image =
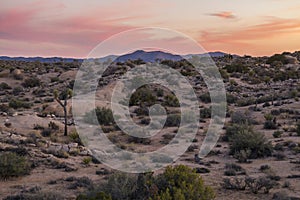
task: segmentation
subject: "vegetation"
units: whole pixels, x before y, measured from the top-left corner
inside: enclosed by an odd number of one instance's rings
[[[100,199],[107,200],[132,199],[141,200],[145,199],[160,200],[170,200],[174,199],[183,200],[207,200],[214,199],[215,195],[213,191],[210,187],[204,185],[202,178],[193,170],[186,166],[180,165],[173,167],[167,167],[164,173],[163,173],[154,177],[152,173],[141,174],[137,175],[120,173],[116,173],[110,176],[107,182],[103,184],[100,188],[90,191],[86,194],[82,194],[77,197],[78,200],[85,200]]]
[[[115,123],[112,111],[111,109],[103,107],[97,107],[96,109],[86,113],[84,117],[84,121],[87,123],[92,124],[109,125],[111,125],[115,124]],[[94,117],[95,115],[96,117],[96,118]]]
[[[244,153],[245,159],[254,159],[263,157],[267,157],[272,155],[273,148],[271,144],[266,139],[263,134],[256,132],[254,132],[252,128],[246,125],[242,127],[237,127],[237,132],[233,133],[233,135],[229,137],[230,143],[230,154],[235,155],[233,156],[240,157],[242,153],[243,155]],[[239,160],[242,161],[243,159]]]
[[[68,99],[72,97],[72,90],[68,88],[67,88],[59,94],[57,90],[55,90],[53,94],[54,94],[54,98],[59,104],[63,109],[64,113],[64,136],[67,136],[68,132],[67,128],[68,128],[67,122],[68,124],[67,117],[68,119],[67,107],[67,103]]]
[[[23,176],[29,174],[29,173],[31,169],[30,165],[26,158],[26,157],[18,155],[18,154],[11,152],[1,152],[0,155],[0,179],[5,180],[9,179],[7,178]]]

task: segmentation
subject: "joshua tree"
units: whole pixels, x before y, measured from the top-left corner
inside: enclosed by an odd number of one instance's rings
[[[54,97],[55,99],[63,109],[64,111],[64,126],[65,124],[64,131],[64,136],[67,136],[68,131],[67,130],[67,100],[72,97],[72,90],[68,88],[69,89],[67,89],[63,91],[59,94],[57,90],[54,91]]]

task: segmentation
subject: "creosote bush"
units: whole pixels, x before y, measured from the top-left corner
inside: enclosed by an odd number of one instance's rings
[[[29,173],[31,169],[30,165],[26,158],[26,157],[18,155],[18,154],[11,152],[4,152],[0,153],[0,179],[5,180],[9,179],[7,178],[23,176],[29,174]]]
[[[173,166],[167,167],[164,173],[153,177],[153,173],[135,174],[116,173],[110,176],[107,182],[106,182],[97,189],[90,191],[86,194],[82,194],[77,197],[78,200],[92,200],[96,199],[105,200],[117,200],[121,199],[125,200],[129,200],[133,199],[138,200],[170,200],[174,199],[179,200],[207,200],[214,199],[215,195],[212,188],[204,185],[204,182],[200,176],[195,171],[188,167],[183,165]]]
[[[245,124],[244,128],[241,128],[235,133],[230,137],[230,154],[235,156],[239,156],[242,152],[248,152],[248,154],[246,154],[246,159],[254,159],[263,157],[267,157],[272,155],[273,148],[270,142],[268,142],[264,135],[258,132],[253,131],[253,129]]]
[[[98,107],[96,109],[86,113],[84,117],[84,121],[87,123],[92,124],[97,124],[99,123],[101,125],[113,125],[115,122],[113,116],[112,110],[107,108],[101,107],[102,108]],[[96,117],[96,118],[94,117],[95,115]]]

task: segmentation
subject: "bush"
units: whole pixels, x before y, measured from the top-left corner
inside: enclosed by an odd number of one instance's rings
[[[29,88],[36,87],[41,85],[41,83],[39,79],[35,77],[33,77],[31,78],[25,79],[25,80],[22,84],[24,87]]]
[[[296,132],[299,137],[300,135],[300,123],[297,124]]]
[[[210,93],[206,93],[199,96],[199,97],[202,102],[206,103],[210,103],[211,102]]]
[[[282,131],[276,131],[273,133],[273,137],[276,138],[280,138],[283,133]]]
[[[156,101],[156,96],[153,95],[152,93],[153,93],[149,88],[145,87],[141,87],[136,90],[136,92],[134,92],[130,98],[129,103],[130,106],[137,105],[141,106],[142,105],[148,105],[146,106],[154,105],[154,104]]]
[[[29,174],[30,170],[31,170],[30,165],[26,158],[27,157],[17,155],[16,153],[8,152],[2,152],[4,153],[0,153],[0,179],[7,180],[8,178],[15,177],[23,176]]]
[[[253,129],[248,127],[249,128],[241,129],[231,137],[230,138],[230,154],[234,155],[238,155],[242,151],[249,151],[248,159],[255,159],[257,158],[271,156],[273,150],[272,146],[261,133],[255,132],[254,133]]]
[[[167,117],[165,124],[165,126],[170,127],[178,126],[179,128],[181,121],[181,115],[177,114],[169,114]]]
[[[180,165],[173,167],[167,167],[164,173],[161,174],[154,177],[152,173],[146,173],[138,175],[134,174],[116,173],[110,176],[107,182],[103,183],[99,188],[90,191],[86,194],[82,194],[77,197],[78,200],[93,200],[97,199],[108,200],[117,200],[121,199],[128,200],[132,199],[139,200],[149,199],[155,200],[172,199],[176,199],[180,200],[184,199],[193,200],[207,200],[214,199],[215,195],[213,191],[210,187],[204,185],[202,178],[193,170],[186,166]]]
[[[180,105],[179,101],[175,95],[168,95],[164,97],[165,102],[164,105],[171,107],[180,107]]]
[[[244,178],[237,178],[231,179],[227,178],[223,179],[223,184],[222,184],[225,189],[236,190],[244,190],[249,189],[252,193],[257,194],[259,191],[263,190],[265,194],[269,193],[270,189],[274,188],[278,184],[274,181],[266,177],[252,178],[254,177],[248,177]]]
[[[214,199],[215,195],[211,187],[205,186],[203,181],[201,177],[194,171],[188,167],[183,165],[179,165],[174,167],[170,166],[166,168],[165,172],[157,177],[156,178],[155,182],[159,189],[158,195],[157,195],[152,199],[165,199],[165,197],[169,197],[168,199],[179,199],[200,200],[204,200]]]
[[[12,92],[12,94],[16,96],[20,94],[20,93],[24,91],[24,89],[23,88],[18,86],[19,87],[15,87]]]
[[[97,107],[96,109],[85,114],[84,119],[85,122],[91,124],[97,124],[99,123],[101,125],[110,125],[115,124],[115,123],[111,109],[106,108],[102,107]],[[96,118],[93,117],[96,116]]]
[[[7,90],[12,88],[7,84],[8,83],[3,82],[1,83],[0,84],[0,90]]]
[[[17,99],[12,99],[11,101],[10,99],[9,106],[10,107],[16,109],[23,108],[27,108],[27,109],[31,107],[31,104]]]

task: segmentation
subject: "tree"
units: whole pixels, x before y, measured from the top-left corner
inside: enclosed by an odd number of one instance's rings
[[[68,131],[67,130],[67,100],[72,97],[72,90],[68,88],[67,89],[63,91],[59,94],[57,90],[54,91],[54,97],[55,99],[63,109],[64,113],[64,136],[67,136]]]

